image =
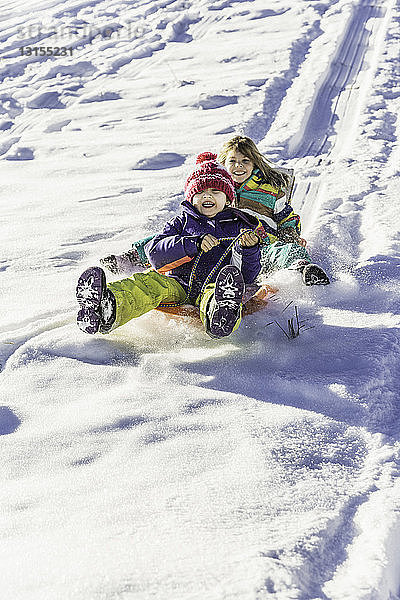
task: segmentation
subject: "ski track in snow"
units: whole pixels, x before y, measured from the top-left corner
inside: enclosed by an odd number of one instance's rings
[[[398,197],[399,151],[398,30],[400,7],[394,0],[275,3],[273,11],[261,2],[165,0],[132,3],[93,0],[65,5],[53,0],[38,5],[9,2],[1,25],[0,160],[7,255],[0,261],[1,292],[8,308],[2,315],[0,436],[3,456],[2,502],[8,519],[2,528],[3,595],[6,600],[158,598],[349,600],[394,600],[400,597],[400,455],[398,271],[399,251],[394,198]],[[300,211],[313,259],[325,265],[333,280],[327,289],[304,289],[292,271],[272,276],[280,290],[267,312],[247,317],[234,337],[218,342],[206,339],[201,330],[158,313],[146,315],[106,337],[85,337],[75,326],[74,283],[79,272],[103,255],[128,249],[132,241],[156,230],[180,208],[183,180],[196,152],[217,147],[236,130],[252,137],[271,158],[297,171],[293,205]],[[74,49],[73,57],[20,56],[19,46],[54,46],[62,27],[75,28],[63,44]],[[300,318],[312,328],[290,343],[277,326],[291,316],[290,300],[299,307]]]

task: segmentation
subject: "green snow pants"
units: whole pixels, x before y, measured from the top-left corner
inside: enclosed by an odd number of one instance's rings
[[[311,263],[311,259],[306,249],[298,244],[294,243],[285,243],[277,241],[271,244],[265,244],[261,246],[261,272],[269,276],[274,271],[287,268],[297,260],[302,259],[306,260]]]
[[[186,297],[186,293],[183,287],[174,279],[161,274],[153,270],[149,270],[145,272],[133,274],[131,277],[111,283],[107,286],[114,295],[116,300],[116,318],[110,331],[126,323],[132,319],[140,316],[164,303],[177,303],[185,301]],[[196,306],[199,306],[201,320],[206,327],[206,316],[208,304],[211,299],[214,292],[215,284],[208,284],[200,296],[196,299]],[[240,325],[240,316],[234,330]]]

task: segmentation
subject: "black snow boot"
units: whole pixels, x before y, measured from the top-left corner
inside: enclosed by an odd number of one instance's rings
[[[241,272],[236,266],[228,265],[219,272],[215,284],[215,290],[207,309],[207,322],[206,331],[211,337],[218,338],[224,337],[231,334],[240,316],[240,311],[245,287],[243,277]]]
[[[120,255],[110,255],[100,259],[100,263],[112,273],[116,275],[124,275],[128,276],[134,273],[143,271],[145,268],[140,258],[138,251],[134,248]]]
[[[330,281],[327,275],[322,268],[315,264],[307,262],[305,259],[298,259],[288,267],[291,270],[297,270],[301,272],[302,276],[303,283],[308,286],[317,285],[326,285],[330,283]]]
[[[77,323],[79,328],[83,331],[89,334],[102,333],[108,333],[111,329],[116,317],[116,302],[115,297],[111,291],[106,287],[106,279],[104,271],[99,267],[91,267],[84,272],[79,278],[76,290],[76,296],[80,309],[77,316]]]
[[[302,279],[304,284],[308,286],[317,285],[329,285],[330,281],[327,275],[323,269],[317,265],[312,263],[309,263],[302,268]]]

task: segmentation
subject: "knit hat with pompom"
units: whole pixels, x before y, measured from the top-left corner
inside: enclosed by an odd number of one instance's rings
[[[233,180],[230,174],[223,165],[217,162],[217,155],[210,152],[205,152],[198,155],[196,161],[196,167],[192,174],[187,179],[185,185],[185,200],[192,202],[193,196],[209,188],[220,190],[226,194],[228,203],[233,205],[235,201],[235,189]]]

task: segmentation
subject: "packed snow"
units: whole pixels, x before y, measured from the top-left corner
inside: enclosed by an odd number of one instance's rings
[[[1,537],[1,600],[270,600],[394,600],[400,598],[399,211],[400,128],[399,47],[400,4],[395,0],[100,0],[15,0],[2,4],[0,65],[1,335],[0,345]],[[322,265],[332,278],[331,286],[306,288],[295,271],[279,271],[268,280],[280,290],[263,311],[246,317],[239,330],[226,340],[212,340],[190,322],[153,311],[105,336],[87,336],[76,327],[75,285],[78,275],[105,255],[129,250],[133,241],[158,231],[179,209],[184,181],[200,151],[216,151],[235,133],[251,136],[269,159],[296,172],[293,206],[300,214],[312,259]],[[295,340],[283,335],[296,305],[304,328]]]

